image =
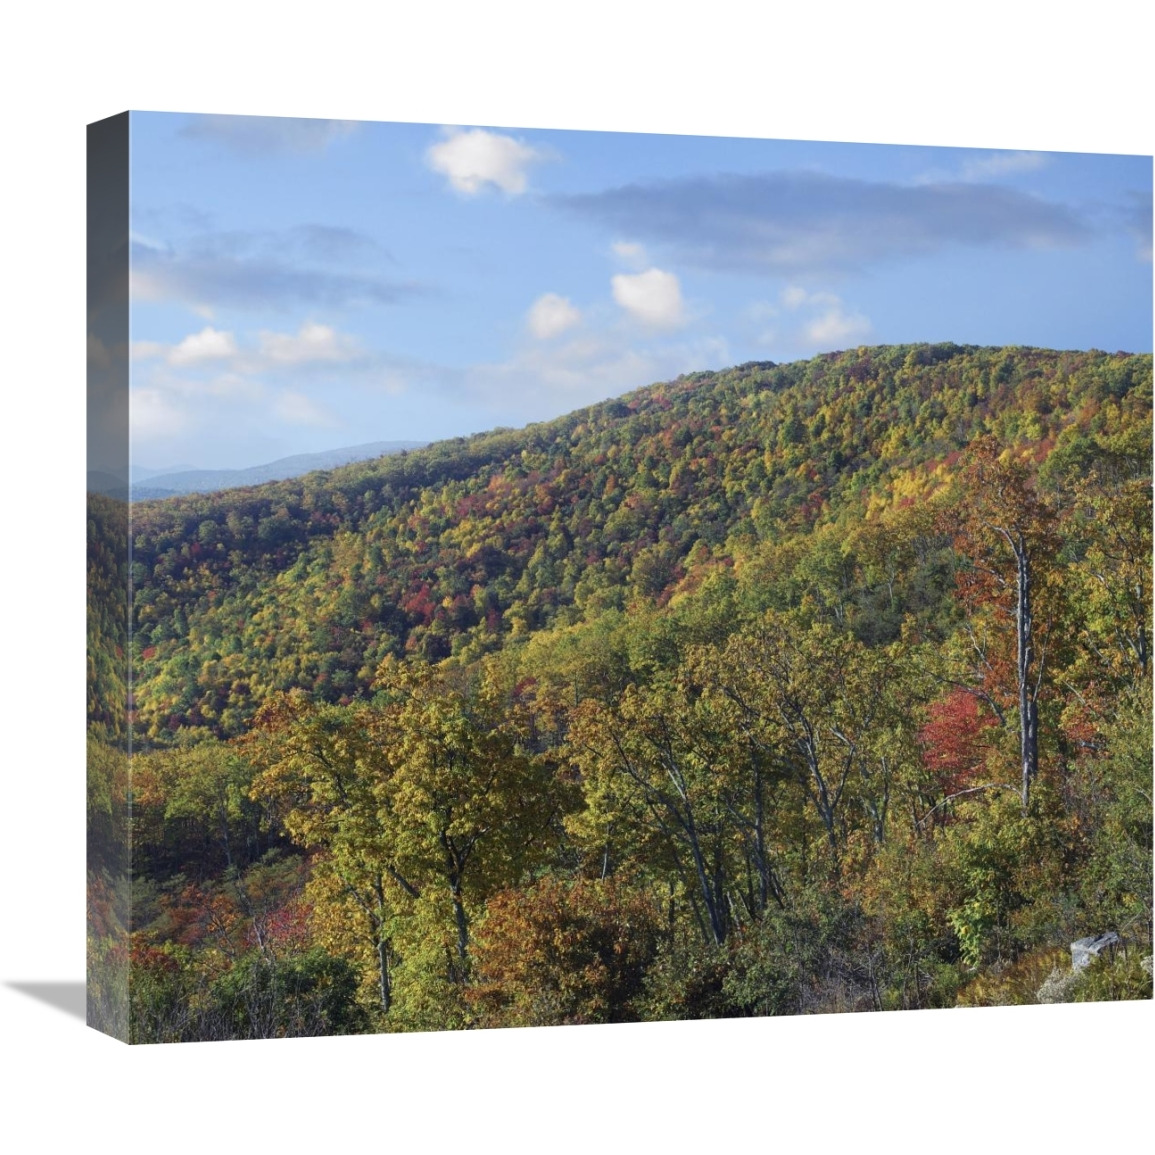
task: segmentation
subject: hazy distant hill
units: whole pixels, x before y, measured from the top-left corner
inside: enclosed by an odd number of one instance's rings
[[[382,441],[314,453],[289,456],[266,464],[243,469],[220,470],[190,469],[173,472],[137,471],[138,480],[133,487],[133,496],[138,499],[155,499],[180,494],[203,493],[288,479],[313,471],[330,469],[352,463],[422,447],[426,442],[410,441]]]
[[[117,476],[106,471],[92,470],[87,472],[86,488],[89,493],[96,493],[122,500],[127,500],[128,494],[127,483],[123,477]],[[169,496],[166,492],[152,496]]]
[[[131,463],[130,472],[134,483],[138,484],[164,474],[182,473],[195,470],[199,467],[190,463],[170,464],[160,468],[153,468],[140,465],[135,461]]]

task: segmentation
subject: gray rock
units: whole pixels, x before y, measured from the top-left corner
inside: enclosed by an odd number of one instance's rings
[[[1085,968],[1107,948],[1118,944],[1120,940],[1118,934],[1112,930],[1096,936],[1090,936],[1082,938],[1070,944],[1073,970],[1077,971]]]

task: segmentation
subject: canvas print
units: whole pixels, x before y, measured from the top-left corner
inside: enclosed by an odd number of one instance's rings
[[[1150,157],[131,112],[89,127],[88,610],[89,1022],[136,1043],[1142,999],[1152,995],[1152,169]]]

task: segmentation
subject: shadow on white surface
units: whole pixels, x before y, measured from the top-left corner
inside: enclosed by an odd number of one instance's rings
[[[5,985],[40,1001],[82,1021],[86,1021],[86,987],[84,982],[31,982],[9,981]]]

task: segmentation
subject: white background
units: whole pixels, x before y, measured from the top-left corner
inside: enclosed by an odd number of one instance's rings
[[[1022,2],[823,4],[810,10],[716,0],[679,11],[672,3],[589,0],[577,5],[502,2],[409,4],[195,2],[9,8],[0,42],[7,148],[0,189],[5,224],[0,289],[4,414],[0,699],[4,787],[0,812],[0,1055],[5,1065],[0,1133],[17,1152],[126,1146],[171,1151],[278,1149],[688,1150],[744,1143],[762,1150],[802,1141],[809,1150],[986,1151],[1073,1149],[1084,1142],[1119,1149],[1150,1133],[1152,1003],[424,1036],[128,1048],[88,1031],[79,1020],[6,984],[83,978],[84,124],[127,108],[740,135],[1152,154],[1150,4],[1105,0],[1078,8]]]

